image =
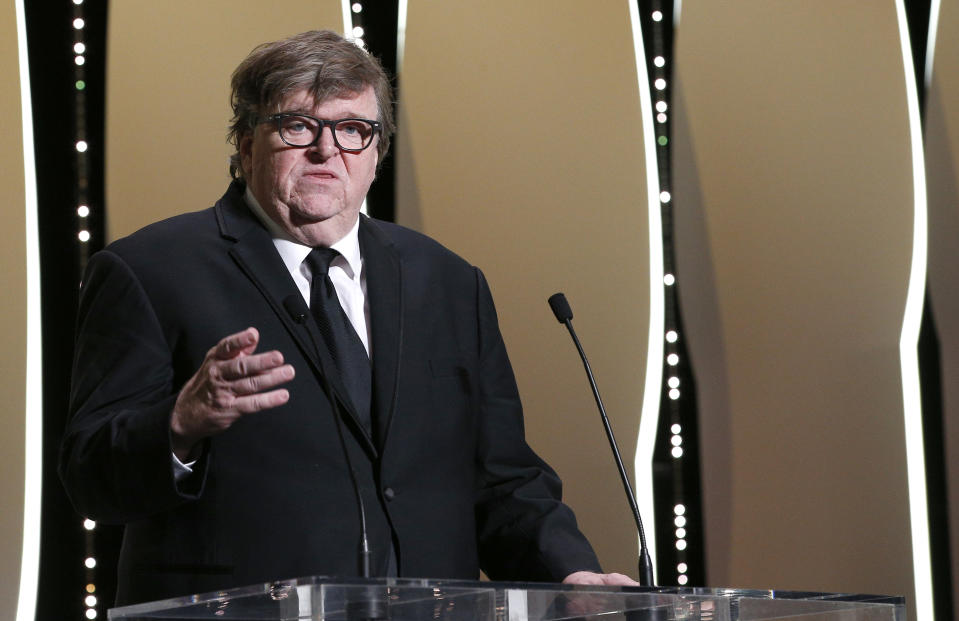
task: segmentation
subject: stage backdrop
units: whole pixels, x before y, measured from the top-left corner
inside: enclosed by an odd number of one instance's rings
[[[646,170],[630,16],[626,0],[597,9],[584,2],[484,3],[410,2],[400,119],[397,160],[400,221],[432,234],[487,271],[528,408],[527,421],[531,442],[563,475],[568,496],[607,568],[635,574],[636,536],[582,369],[565,329],[553,319],[545,299],[557,290],[566,290],[577,314],[579,330],[590,351],[629,467],[634,456],[646,374],[649,280]],[[227,187],[227,144],[229,73],[256,44],[315,27],[343,31],[341,3],[331,0],[259,6],[219,1],[156,4],[113,3],[110,16],[107,121],[107,215],[110,239],[121,236],[157,219],[211,205]]]
[[[916,201],[910,118],[904,65],[895,2],[817,0],[789,3],[743,0],[735,2],[684,1],[677,33],[673,102],[674,188],[679,283],[687,337],[699,389],[709,582],[713,585],[902,594],[908,597],[911,618],[928,619],[930,601],[921,581],[929,564],[913,565],[914,551],[922,555],[926,541],[911,542],[910,491],[922,490],[922,482],[907,482],[907,423],[914,432],[916,408],[900,366],[900,338],[905,325],[918,327],[917,306],[907,310],[907,296],[923,290],[910,271],[926,231],[913,225],[926,206]]]
[[[228,157],[233,151],[226,142],[228,123],[232,115],[229,101],[231,72],[256,45],[313,28],[325,28],[343,33],[342,3],[338,0],[294,0],[280,4],[202,0],[173,0],[161,3],[111,2],[107,51],[106,184],[108,238],[115,239],[162,218],[211,206],[224,192],[229,182]]]
[[[400,81],[400,133],[397,140],[397,221],[426,231],[484,270],[490,282],[525,406],[529,439],[559,471],[565,482],[565,494],[607,570],[636,575],[637,541],[634,525],[581,364],[565,328],[556,322],[545,300],[556,291],[566,292],[631,476],[645,391],[650,325],[650,235],[647,170],[644,132],[628,2],[555,1],[462,3],[409,1]],[[640,472],[640,497],[649,497],[650,480]],[[644,516],[651,527],[652,513],[647,506]],[[658,381],[652,396],[658,400]],[[662,339],[661,325],[654,338]]]
[[[894,1],[813,0],[787,3],[685,1],[677,30],[672,109],[679,289],[685,314],[686,334],[700,388],[709,585],[862,591],[915,594],[905,443],[905,403],[899,349],[913,262],[916,204],[904,70]],[[634,573],[635,538],[582,372],[565,330],[554,321],[544,301],[554,291],[566,290],[626,455],[634,455],[648,369],[651,275],[644,140],[628,6],[631,2],[540,1],[469,3],[409,0],[400,81],[400,132],[396,144],[398,219],[437,237],[487,272],[527,406],[530,440],[564,477],[567,495],[608,569]],[[110,17],[107,168],[109,233],[115,237],[166,215],[207,207],[227,183],[228,78],[233,67],[257,43],[308,27],[343,28],[339,2],[300,2],[301,12],[215,1],[149,6],[115,2]],[[943,120],[956,98],[945,81],[939,83]],[[956,41],[940,33],[940,48]]]
[[[959,477],[952,473],[959,473],[959,1],[941,2],[934,48],[929,52],[932,56],[926,96],[925,139],[929,212],[929,296],[939,338],[947,466],[949,493],[950,530],[952,559],[959,559]],[[953,583],[954,605],[959,605],[959,565],[953,563]]]
[[[29,78],[20,74],[19,47],[22,38],[18,36],[15,1],[0,1],[0,76],[4,77],[5,88],[0,89],[0,118],[4,118],[4,138],[0,143],[0,182],[5,204],[0,255],[0,291],[4,292],[0,305],[4,349],[0,377],[0,424],[3,430],[0,440],[0,502],[3,508],[0,512],[0,617],[13,620],[18,614],[18,597],[23,589],[22,618],[32,618],[35,602],[39,537],[41,424],[39,372],[40,342],[31,338],[39,323],[28,323],[28,311],[38,314],[32,295],[39,299],[36,271],[30,272],[34,279],[28,284],[28,267],[37,270],[36,245],[36,205],[32,179],[27,182],[25,172],[33,172],[32,149],[25,157],[25,142],[30,149],[31,132],[22,128],[21,88]],[[29,364],[36,365],[30,374]]]

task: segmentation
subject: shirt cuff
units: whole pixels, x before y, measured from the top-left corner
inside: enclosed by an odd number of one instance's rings
[[[179,460],[175,454],[171,454],[175,480],[177,483],[193,473],[193,466],[196,464],[197,460],[193,460],[185,464]]]

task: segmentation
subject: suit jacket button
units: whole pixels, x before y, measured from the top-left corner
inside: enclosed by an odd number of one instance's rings
[[[384,489],[383,493],[385,498],[389,501],[393,500],[395,496],[395,492],[394,491],[391,487],[388,487]]]

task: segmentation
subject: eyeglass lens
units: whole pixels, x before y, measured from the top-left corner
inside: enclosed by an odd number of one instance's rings
[[[288,145],[301,147],[308,146],[314,143],[324,124],[332,124],[334,141],[339,148],[351,150],[361,149],[369,145],[375,132],[373,126],[367,121],[355,119],[349,119],[322,123],[312,118],[303,116],[288,116],[280,118],[280,136]]]

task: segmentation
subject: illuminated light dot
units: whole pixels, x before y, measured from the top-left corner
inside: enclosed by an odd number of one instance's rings
[[[81,141],[77,141],[75,146],[77,151],[81,153],[86,152],[88,148],[88,145],[86,141],[80,140]]]
[[[667,356],[667,363],[671,366],[675,366],[679,363],[679,357],[676,353],[672,353]]]
[[[84,564],[87,568],[92,569],[96,566],[96,559],[92,557],[87,557],[84,562]]]
[[[676,538],[679,539],[684,539],[686,536],[686,532],[685,528],[677,528],[676,533]]]
[[[660,198],[661,202],[665,203],[669,203],[671,199],[671,194],[667,191],[662,191],[660,194]]]
[[[77,54],[83,54],[85,51],[85,44],[81,42],[77,42],[74,46],[74,52]]]
[[[667,383],[670,388],[678,388],[680,384],[680,380],[677,376],[673,376],[669,378]]]
[[[97,604],[97,600],[96,596],[92,595],[89,595],[85,597],[84,602],[88,607],[95,607]]]
[[[351,9],[354,13],[358,13],[362,12],[363,8],[361,3],[357,2],[351,5]]]
[[[676,549],[681,551],[686,549],[687,547],[687,543],[684,539],[680,539],[678,540],[677,540],[675,545]]]
[[[85,86],[85,81],[81,80],[77,80],[75,84],[76,89],[79,90],[84,90]]]
[[[355,45],[356,45],[361,48],[365,49],[365,43],[364,39],[360,38],[355,38],[354,41]]]
[[[83,0],[73,0],[73,3],[76,5],[81,5],[83,2]]]
[[[664,90],[666,87],[666,80],[662,78],[657,78],[654,82],[654,87],[658,90]]]
[[[81,18],[77,18],[73,20],[73,26],[75,29],[80,30],[84,28],[85,23],[83,19]]]
[[[684,527],[686,524],[686,518],[683,516],[678,516],[674,519],[674,523],[676,527]],[[680,571],[685,571],[685,569],[681,569]]]
[[[653,11],[651,16],[653,21],[658,22],[662,21],[663,17],[662,11],[656,10],[654,11]]]
[[[674,388],[669,391],[668,395],[671,400],[678,400],[680,396],[680,392],[678,389]]]
[[[663,279],[664,283],[666,286],[670,286],[674,284],[675,282],[675,278],[673,274],[669,273],[665,274]]]
[[[667,120],[667,115],[664,113],[659,113],[656,118],[658,123],[665,123]]]
[[[677,459],[681,458],[683,454],[683,450],[682,447],[677,446],[672,448],[671,453],[672,457],[676,459]]]
[[[657,139],[657,143],[661,146],[666,146],[668,142],[668,138],[665,136],[659,136]]]
[[[671,425],[670,431],[674,434],[680,434],[681,432],[681,425],[677,423]]]
[[[670,343],[675,343],[678,339],[678,332],[671,330],[666,332],[665,337],[666,341]]]
[[[96,589],[95,585],[92,583],[88,583],[86,586],[86,591],[89,593],[93,593],[97,590]]]
[[[663,101],[658,101],[656,104],[656,110],[659,112],[666,112],[668,108],[668,106],[667,102]]]
[[[92,520],[88,519],[85,519],[83,523],[83,527],[87,530],[93,530],[96,526],[96,522]]]
[[[657,67],[663,67],[665,64],[665,60],[663,56],[656,56],[653,61],[654,65]]]
[[[681,445],[682,443],[682,439],[681,435],[672,435],[670,440],[672,445],[677,447]]]
[[[674,514],[677,516],[681,516],[685,514],[686,510],[685,506],[682,504],[678,504],[674,506]]]
[[[95,619],[97,616],[97,612],[96,610],[92,608],[88,608],[85,614],[88,619]]]
[[[677,564],[677,569],[678,573],[685,574],[688,570],[688,566],[685,562]]]
[[[686,585],[688,582],[688,576],[684,575],[679,575],[677,578],[677,582],[681,585]]]
[[[365,32],[362,26],[355,26],[352,31],[354,37],[360,38],[363,37]]]
[[[88,230],[81,230],[78,234],[78,238],[80,241],[85,243],[89,241],[91,236]]]
[[[75,64],[79,66],[82,66],[85,62],[85,57],[81,55],[77,55],[75,58]]]

